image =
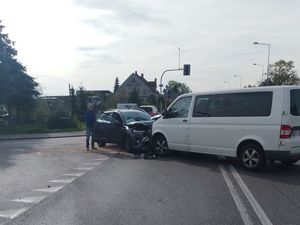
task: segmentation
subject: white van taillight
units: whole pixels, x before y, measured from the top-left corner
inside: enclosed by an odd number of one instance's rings
[[[284,139],[291,138],[292,134],[292,128],[288,125],[281,125],[280,136],[281,139]]]

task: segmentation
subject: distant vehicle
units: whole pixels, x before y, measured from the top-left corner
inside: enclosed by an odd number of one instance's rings
[[[154,116],[158,114],[158,111],[156,107],[152,105],[142,105],[138,108],[142,109],[146,112],[151,116]]]
[[[178,97],[169,107],[164,115],[154,123],[153,128],[152,144],[155,150],[162,155],[168,153],[169,149],[175,150],[237,157],[242,165],[247,169],[252,171],[260,169],[265,165],[266,160],[278,160],[286,164],[291,164],[297,162],[300,158],[300,88],[297,86],[283,86],[279,87],[269,87],[249,88],[234,90],[184,94]]]
[[[117,109],[137,109],[138,107],[136,103],[117,103]]]
[[[107,111],[103,113],[97,121],[95,131],[95,135],[94,140],[100,147],[104,147],[106,143],[113,143],[118,144],[122,146],[129,152],[142,150],[150,146],[151,133],[153,121],[147,113],[139,110],[125,109]]]

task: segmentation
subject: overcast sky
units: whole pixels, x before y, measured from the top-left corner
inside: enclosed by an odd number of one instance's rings
[[[82,84],[87,90],[113,90],[114,81],[117,76],[121,83],[133,72],[143,73],[147,80],[159,79],[164,70],[178,68],[178,47],[181,47],[181,64],[191,64],[191,77],[184,77],[181,72],[174,72],[166,73],[163,80],[164,85],[170,80],[185,82],[193,91],[212,90],[223,88],[238,88],[240,81],[239,77],[235,78],[234,74],[241,75],[243,85],[250,84],[256,84],[261,78],[261,67],[251,65],[255,63],[267,65],[267,46],[252,45],[254,41],[271,43],[271,51],[270,62],[274,62],[280,59],[293,60],[297,69],[300,70],[300,31],[299,27],[300,15],[300,0],[195,0],[43,0],[0,0],[0,19],[6,27],[4,32],[9,34],[10,39],[17,42],[15,46],[18,51],[18,59],[27,67],[28,73],[40,83],[44,95],[57,95],[68,94],[68,83],[72,84],[76,88]]]

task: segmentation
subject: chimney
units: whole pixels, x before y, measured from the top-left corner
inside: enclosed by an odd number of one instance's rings
[[[137,71],[135,71],[135,75],[137,75]]]
[[[157,78],[155,78],[155,85],[157,82]]]
[[[144,78],[144,74],[142,73],[141,72],[141,77]]]

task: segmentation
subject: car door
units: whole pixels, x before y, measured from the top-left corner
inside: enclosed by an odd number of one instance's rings
[[[162,118],[161,125],[161,129],[165,135],[170,149],[184,151],[189,151],[189,118],[192,96],[185,96],[187,97],[182,97],[177,100],[171,106],[167,111],[166,115]]]
[[[111,137],[112,140],[113,138],[114,143],[122,144],[124,139],[125,133],[125,131],[124,122],[122,118],[118,112],[113,112],[112,116],[113,118],[112,125],[110,133]]]
[[[112,139],[111,137],[112,135],[112,128],[113,116],[112,112],[104,112],[100,117],[99,121],[98,119],[97,121],[95,129],[95,139],[100,142],[107,142],[111,143]]]

